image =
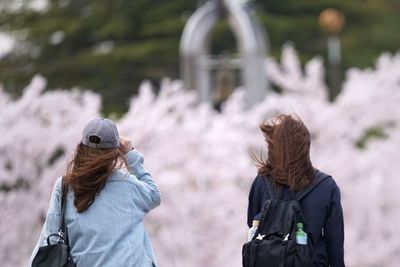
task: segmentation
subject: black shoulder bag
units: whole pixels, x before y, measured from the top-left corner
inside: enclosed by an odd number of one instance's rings
[[[69,242],[68,241],[68,236],[66,233],[66,228],[64,220],[65,207],[66,203],[66,197],[68,190],[62,179],[62,189],[61,212],[61,224],[58,233],[50,234],[47,238],[47,245],[45,246],[39,247],[38,251],[34,258],[32,263],[32,267],[74,267],[76,266],[70,254]],[[51,244],[50,240],[55,238],[57,240],[55,244]]]

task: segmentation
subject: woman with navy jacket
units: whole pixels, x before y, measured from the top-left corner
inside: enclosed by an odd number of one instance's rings
[[[302,121],[289,115],[279,115],[270,122],[260,126],[268,146],[268,156],[266,160],[255,158],[258,169],[258,174],[253,183],[250,190],[247,223],[250,228],[253,220],[259,220],[262,211],[263,203],[271,197],[267,189],[267,183],[272,183],[282,188],[282,199],[289,199],[293,192],[297,192],[307,189],[316,178],[324,177],[306,196],[300,200],[300,204],[308,231],[314,242],[314,248],[309,267],[341,267],[345,266],[343,246],[344,240],[344,230],[343,215],[340,197],[340,189],[332,177],[319,171],[312,166],[310,158],[310,134]]]

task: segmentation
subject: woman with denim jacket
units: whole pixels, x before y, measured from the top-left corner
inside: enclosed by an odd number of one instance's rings
[[[114,123],[108,119],[94,119],[88,123],[84,129],[81,142],[77,147],[75,157],[70,163],[64,176],[56,181],[52,194],[48,213],[39,239],[30,259],[31,263],[39,247],[46,244],[46,238],[53,233],[57,233],[61,218],[61,211],[62,181],[69,189],[66,199],[65,220],[71,255],[76,266],[91,267],[114,267],[118,266],[151,267],[157,266],[156,260],[149,237],[145,229],[143,221],[145,215],[160,204],[160,193],[151,176],[143,166],[144,159],[140,153],[134,149],[129,138],[120,137]],[[129,172],[123,171],[124,166]]]

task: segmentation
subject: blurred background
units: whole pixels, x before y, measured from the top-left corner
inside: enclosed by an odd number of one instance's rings
[[[396,167],[400,158],[400,0],[207,0],[199,1],[177,0],[0,0],[0,267],[25,266],[45,219],[51,191],[56,178],[62,175],[87,121],[95,117],[106,116],[115,119],[121,134],[131,137],[136,148],[144,154],[146,166],[151,172],[162,193],[162,205],[149,214],[146,222],[160,266],[241,266],[241,247],[247,236],[246,216],[248,191],[257,171],[248,152],[266,154],[266,147],[258,128],[260,123],[279,113],[296,113],[304,120],[312,135],[312,161],[317,168],[332,175],[341,189],[345,220],[345,258],[348,267],[397,267],[400,260],[400,208],[400,182]]]
[[[137,92],[138,85],[145,79],[152,81],[158,88],[160,79],[164,77],[179,78],[179,44],[183,29],[192,13],[206,1],[175,0],[171,1],[145,0],[130,1],[123,0],[0,0],[0,80],[8,92],[19,95],[35,74],[41,74],[48,79],[47,89],[79,87],[92,89],[103,96],[103,113],[108,114],[114,112],[121,113],[127,110],[129,97]],[[325,57],[324,65],[328,64],[327,41],[329,34],[321,25],[319,17],[323,11],[329,8],[336,8],[343,16],[343,25],[334,33],[340,36],[342,56],[340,73],[352,67],[364,68],[372,66],[377,57],[384,51],[394,53],[399,49],[400,0],[354,0],[350,1],[338,0],[256,0],[249,1],[254,8],[261,23],[267,32],[270,56],[279,57],[283,44],[290,42],[295,47],[303,64],[316,55]],[[222,52],[237,53],[235,38],[225,19],[221,19],[213,29],[210,44],[211,54],[218,54]]]

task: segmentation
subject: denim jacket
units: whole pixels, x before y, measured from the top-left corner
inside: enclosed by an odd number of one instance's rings
[[[68,193],[65,212],[65,220],[72,258],[78,267],[116,267],[121,266],[144,267],[152,267],[157,266],[155,257],[150,240],[143,223],[144,216],[152,209],[160,205],[160,193],[150,174],[143,167],[144,158],[137,150],[132,150],[125,155],[130,167],[131,174],[118,170],[108,179],[105,186],[90,207],[82,213],[77,213],[74,203],[74,195],[71,189]],[[60,225],[61,201],[61,177],[56,182],[52,193],[49,210],[39,239],[30,259],[29,267],[39,247],[45,245],[47,236],[53,233],[57,233]]]

